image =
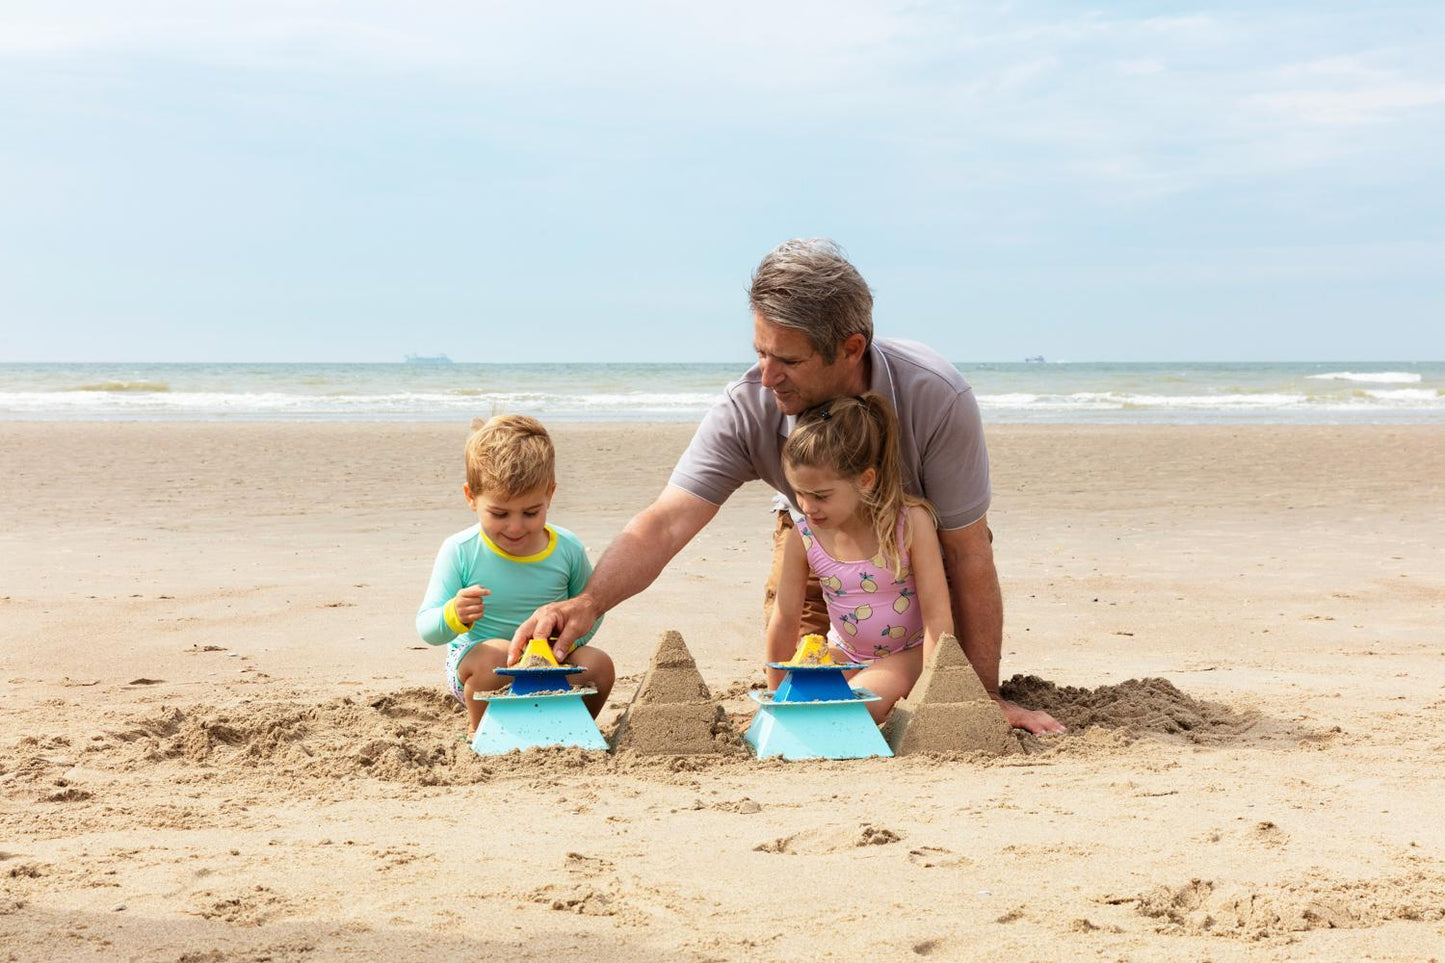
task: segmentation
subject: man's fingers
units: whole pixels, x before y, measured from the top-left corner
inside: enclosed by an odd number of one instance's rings
[[[534,615],[519,626],[513,637],[508,653],[507,661],[509,665],[517,661],[528,640],[532,637],[532,629],[538,618]]]

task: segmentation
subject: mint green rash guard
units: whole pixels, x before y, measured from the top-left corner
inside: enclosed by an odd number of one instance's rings
[[[439,550],[427,590],[416,617],[417,632],[424,641],[432,645],[449,644],[468,648],[477,642],[492,638],[511,639],[517,628],[541,606],[575,596],[583,590],[593,570],[580,541],[570,530],[547,524],[548,546],[534,555],[519,558],[494,545],[476,524],[446,539]],[[466,632],[459,632],[449,623],[444,610],[460,589],[476,585],[488,589],[483,616]],[[601,618],[577,644],[584,645],[601,625]]]

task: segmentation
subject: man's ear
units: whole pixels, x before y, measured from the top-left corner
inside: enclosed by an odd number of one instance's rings
[[[867,350],[868,342],[867,338],[861,333],[854,333],[846,338],[840,347],[839,353],[842,358],[849,361],[855,361],[861,358]]]

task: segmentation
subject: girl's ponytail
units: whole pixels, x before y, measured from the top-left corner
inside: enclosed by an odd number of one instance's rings
[[[905,525],[900,537],[899,519],[906,506],[928,503],[905,493],[899,448],[899,423],[888,400],[874,391],[858,397],[841,398],[802,414],[784,447],[784,458],[789,464],[827,468],[848,479],[856,479],[871,467],[876,474],[873,486],[859,492],[880,546],[878,553],[897,579],[902,577],[904,547],[911,538]]]
[[[899,450],[899,425],[892,407],[883,396],[875,392],[868,392],[859,398],[877,435],[877,457],[874,464],[876,479],[871,489],[863,492],[863,500],[869,511],[880,548],[879,553],[892,570],[895,579],[902,577],[903,547],[900,543],[899,518],[906,504]],[[906,526],[901,538],[908,538]]]

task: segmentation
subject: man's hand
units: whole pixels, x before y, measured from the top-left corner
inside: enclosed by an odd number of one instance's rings
[[[1068,729],[1046,712],[1039,710],[1029,710],[1011,701],[995,695],[994,699],[1003,712],[1006,720],[1012,728],[1022,729],[1034,734],[1054,734],[1064,732]]]
[[[490,591],[480,586],[472,586],[460,589],[453,600],[458,619],[467,625],[471,625],[481,619],[485,610],[484,597],[490,595]]]
[[[543,606],[518,628],[512,640],[508,653],[508,665],[515,664],[530,638],[553,639],[553,651],[559,663],[564,663],[577,640],[590,630],[602,614],[585,594]]]

